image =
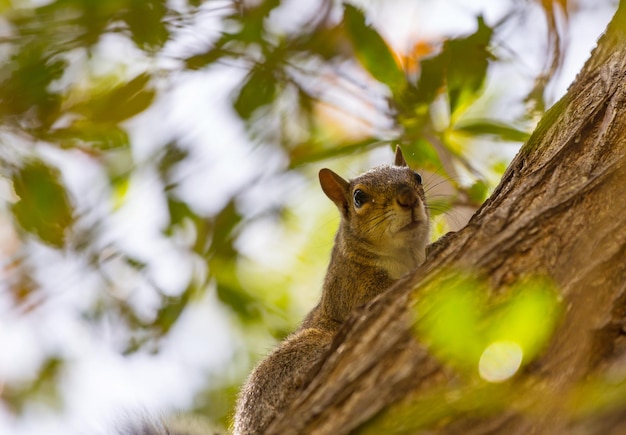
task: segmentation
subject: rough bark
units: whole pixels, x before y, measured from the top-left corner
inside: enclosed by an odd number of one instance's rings
[[[622,0],[616,15],[565,97],[546,113],[539,126],[511,164],[497,189],[464,229],[444,238],[423,266],[350,318],[335,340],[332,348],[310,376],[310,383],[286,411],[273,421],[267,433],[284,434],[319,433],[323,434],[364,433],[552,433],[626,433],[626,389],[619,386],[626,382],[626,151],[626,0]],[[430,354],[414,332],[415,306],[429,290],[441,270],[464,270],[488,280],[492,294],[499,294],[526,276],[549,276],[562,298],[563,316],[544,353],[521,372],[505,386],[478,388],[484,394],[502,395],[502,400],[488,409],[473,409],[469,400],[456,407],[453,402],[440,418],[432,417],[426,425],[420,413],[433,412],[428,403],[433,391],[453,390],[462,396],[465,378]],[[595,378],[610,380],[615,389],[598,399],[598,408],[584,413],[569,405],[577,397],[592,397],[592,390],[585,393],[584,384]]]

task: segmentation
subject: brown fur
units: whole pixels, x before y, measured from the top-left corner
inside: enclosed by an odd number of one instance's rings
[[[307,316],[298,330],[284,341],[254,369],[241,391],[237,405],[234,430],[236,435],[261,434],[272,420],[295,396],[302,387],[307,375],[329,347],[335,334],[349,315],[389,287],[402,276],[423,262],[428,238],[429,222],[422,185],[418,182],[415,172],[408,167],[398,146],[394,165],[377,167],[347,182],[329,169],[320,170],[320,183],[323,191],[337,206],[341,214],[341,222],[335,240],[320,302]],[[363,192],[359,196],[360,207],[355,202],[356,190]]]

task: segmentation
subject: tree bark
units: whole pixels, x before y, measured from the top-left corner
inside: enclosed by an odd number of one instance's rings
[[[275,434],[416,433],[552,433],[626,433],[626,179],[626,0],[622,0],[617,12],[594,52],[565,96],[546,113],[532,136],[514,159],[494,193],[461,231],[447,236],[434,249],[424,265],[352,316],[337,336],[332,347],[310,377],[310,382],[288,409],[274,420],[267,432]],[[462,270],[489,283],[485,299],[500,295],[528,276],[549,277],[560,295],[563,314],[544,352],[511,380],[497,385],[473,381],[436,357],[415,332],[416,306],[430,292],[436,292],[442,271]],[[492,398],[486,408],[473,400],[478,395]]]

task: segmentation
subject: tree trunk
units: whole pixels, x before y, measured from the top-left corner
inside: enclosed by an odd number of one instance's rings
[[[566,96],[547,112],[534,133],[510,165],[499,186],[465,228],[438,243],[424,265],[352,316],[335,340],[331,350],[310,377],[309,384],[287,410],[275,419],[267,432],[276,434],[413,433],[553,433],[626,433],[626,85],[626,0],[622,0],[616,15]],[[441,271],[461,271],[489,284],[481,297],[488,299],[502,295],[529,276],[549,277],[561,298],[562,316],[542,354],[506,382],[494,384],[464,375],[435,355],[413,328],[419,320],[419,302],[441,286]]]

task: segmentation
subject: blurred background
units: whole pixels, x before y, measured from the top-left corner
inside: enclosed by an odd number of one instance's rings
[[[348,178],[392,159],[394,144],[401,144],[409,164],[423,174],[433,222],[433,239],[463,226],[497,184],[509,162],[547,108],[561,97],[590,53],[617,6],[617,0],[366,0],[346,2],[330,0],[0,0],[0,434],[107,434],[124,419],[185,409],[227,428],[238,387],[255,363],[294,328],[318,298],[339,215],[318,187],[317,171],[326,166]]]

